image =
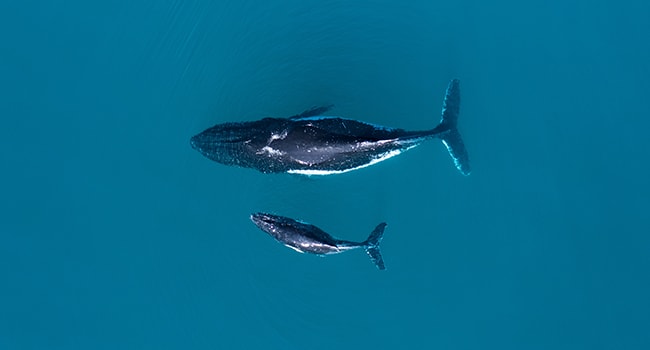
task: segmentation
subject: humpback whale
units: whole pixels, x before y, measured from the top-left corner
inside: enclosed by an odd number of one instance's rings
[[[457,169],[464,175],[469,175],[470,171],[469,157],[457,127],[460,102],[459,79],[454,79],[449,82],[443,102],[442,117],[438,125],[434,129],[419,131],[409,131],[381,126],[344,118],[324,115],[332,106],[324,106],[310,109],[298,115],[287,118],[265,118],[257,121],[224,123],[216,125],[192,137],[190,141],[192,147],[206,157],[219,163],[256,169],[264,173],[289,173],[309,175],[326,175],[342,173],[366,167],[398,155],[419,145],[426,140],[439,138],[446,147]]]
[[[259,228],[270,235],[278,241],[290,248],[302,253],[309,253],[321,256],[339,253],[354,249],[364,249],[378,269],[382,270],[386,269],[379,248],[379,244],[382,238],[386,223],[381,223],[374,229],[366,240],[362,242],[354,242],[336,239],[316,226],[289,218],[265,213],[254,213],[249,217]]]

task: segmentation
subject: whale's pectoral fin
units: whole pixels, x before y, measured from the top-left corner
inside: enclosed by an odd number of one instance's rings
[[[326,112],[333,108],[334,104],[330,104],[330,105],[314,107],[299,114],[294,116],[289,117],[289,119],[298,119],[310,117],[317,116],[321,115]]]

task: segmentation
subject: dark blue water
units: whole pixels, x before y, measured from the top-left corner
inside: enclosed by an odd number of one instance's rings
[[[343,1],[22,1],[0,2],[0,199],[0,349],[393,349],[650,349],[649,123],[650,59],[650,6],[641,1],[455,1],[451,2]],[[468,178],[458,174],[441,143],[431,142],[373,167],[337,176],[310,178],[262,173],[212,163],[190,148],[189,137],[216,123],[293,115],[315,105],[335,103],[333,114],[404,129],[430,129],[438,122],[445,86],[451,77],[461,78],[462,100],[460,126],[475,170]],[[340,238],[362,241],[379,222],[388,222],[382,249],[388,270],[379,272],[360,250],[323,258],[296,253],[278,244],[248,221],[253,211],[269,211],[311,222]]]

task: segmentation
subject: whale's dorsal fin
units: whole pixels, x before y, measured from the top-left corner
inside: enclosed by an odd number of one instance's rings
[[[295,115],[288,118],[290,119],[298,119],[310,117],[317,116],[321,115],[326,112],[333,108],[334,104],[329,104],[331,105],[321,106],[316,106],[309,109],[297,115]]]

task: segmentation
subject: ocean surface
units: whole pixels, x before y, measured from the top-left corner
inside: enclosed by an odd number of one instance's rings
[[[646,1],[345,1],[341,0],[229,1],[41,1],[0,1],[0,349],[650,349],[650,63],[650,4]],[[336,104],[330,114],[408,130],[430,129],[438,123],[445,87],[451,78],[460,78],[462,99],[459,124],[474,170],[465,178],[454,167],[443,145],[436,140],[372,167],[325,178],[270,174],[212,163],[190,147],[189,137],[217,123],[294,115],[316,105]],[[381,248],[388,270],[379,272],[361,250],[322,258],[295,252],[277,243],[249,220],[250,213],[266,211],[310,222],[339,238],[362,241],[379,222],[388,222]]]

